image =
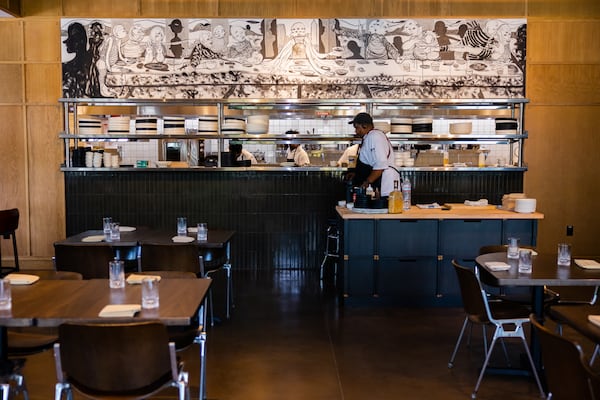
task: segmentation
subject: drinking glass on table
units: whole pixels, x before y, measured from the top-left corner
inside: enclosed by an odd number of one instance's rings
[[[521,249],[519,251],[518,273],[531,273],[532,271],[532,251],[529,249]]]
[[[184,217],[178,217],[177,220],[177,235],[180,236],[186,236],[187,234],[187,219]]]
[[[125,286],[124,261],[114,260],[109,262],[109,287],[114,289],[121,288]]]
[[[509,237],[508,239],[507,258],[512,259],[518,259],[519,257],[519,239],[514,237]]]
[[[207,223],[198,223],[197,226],[197,240],[200,241],[207,241],[208,230],[207,227]]]
[[[159,308],[159,280],[155,278],[151,277],[147,277],[142,279],[142,286],[141,290],[142,294],[142,308],[147,309]]]
[[[104,217],[103,220],[103,232],[105,240],[108,241],[110,240],[111,230],[112,218],[110,217]]]
[[[571,245],[567,243],[559,243],[558,245],[557,258],[557,265],[560,266],[570,266],[571,262]]]
[[[120,240],[120,223],[118,222],[111,222],[110,235],[110,240],[112,241],[116,241]]]
[[[0,310],[11,310],[12,306],[11,285],[9,279],[5,278],[0,279]]]

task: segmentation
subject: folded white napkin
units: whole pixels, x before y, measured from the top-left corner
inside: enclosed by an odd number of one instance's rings
[[[172,241],[176,243],[189,243],[194,241],[195,239],[195,238],[188,236],[174,236],[173,238],[172,236]]]
[[[188,227],[187,230],[189,233],[196,233],[198,232],[198,228],[196,227]]]
[[[575,259],[574,261],[579,267],[587,269],[600,269],[600,263],[594,260],[584,259]]]
[[[102,317],[132,317],[141,310],[141,304],[110,304],[112,305],[107,305],[100,311],[99,316]]]
[[[432,203],[430,204],[417,204],[417,207],[421,209],[438,209],[442,207],[437,203]]]
[[[143,279],[145,278],[149,278],[154,279],[160,281],[161,277],[158,275],[149,275],[135,274],[131,274],[127,277],[126,282],[129,284],[141,284]]]
[[[600,327],[600,315],[588,315],[588,321],[593,324]]]
[[[493,271],[505,271],[509,269],[510,269],[510,265],[504,262],[490,261],[485,263],[486,267]]]
[[[488,200],[486,199],[481,199],[476,201],[466,200],[465,199],[464,204],[468,206],[487,206],[488,204]]]
[[[119,229],[120,232],[132,232],[136,230],[136,228],[135,227],[127,226],[120,226]]]
[[[36,282],[40,279],[40,277],[36,275],[16,273],[9,273],[5,278],[10,280],[11,285],[27,285],[32,284]]]
[[[92,235],[90,236],[85,237],[80,241],[85,242],[102,242],[104,239],[104,235]]]

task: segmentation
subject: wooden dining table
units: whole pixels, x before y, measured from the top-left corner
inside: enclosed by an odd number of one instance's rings
[[[538,254],[533,257],[532,273],[518,273],[518,260],[507,258],[506,252],[486,254],[476,257],[476,264],[480,272],[480,278],[483,283],[493,286],[524,286],[532,288],[532,311],[541,322],[544,318],[544,286],[551,286],[555,287],[564,286],[600,286],[600,270],[586,269],[581,268],[572,261],[570,266],[557,266],[557,254]],[[533,329],[530,334],[530,346],[533,359],[538,371],[542,371],[540,343]],[[510,265],[510,269],[502,271],[494,271],[485,264],[489,262],[504,262]]]
[[[132,317],[100,317],[100,311],[108,304],[141,304],[141,284],[126,284],[123,288],[111,289],[107,279],[92,279],[88,280],[41,280],[29,285],[12,285],[12,310],[0,311],[0,362],[4,364],[8,362],[7,327],[56,327],[65,322],[99,323],[156,320],[170,326],[188,326],[194,321],[205,299],[211,283],[211,279],[162,279],[159,284],[159,307],[155,309],[142,309]],[[204,369],[202,369],[200,380],[200,394],[205,393]]]

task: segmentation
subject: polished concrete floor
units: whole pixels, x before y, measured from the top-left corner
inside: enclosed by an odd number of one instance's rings
[[[239,271],[234,275],[235,293],[235,308],[231,319],[218,323],[208,330],[207,394],[208,400],[289,400],[442,399],[446,400],[470,398],[483,358],[481,330],[473,330],[471,346],[461,347],[453,369],[448,369],[448,361],[463,320],[463,310],[455,308],[415,309],[399,305],[373,306],[367,302],[340,307],[329,283],[322,290],[315,272],[284,271],[260,272]],[[541,397],[532,378],[520,376],[486,375],[478,394],[479,399],[535,399]],[[55,375],[51,351],[29,357],[25,370],[31,400],[45,400],[53,398]],[[192,395],[198,396],[198,373],[197,350],[195,346],[181,353],[191,377]],[[521,347],[518,343],[508,343],[508,351],[518,359]],[[172,391],[162,392],[156,399],[175,398]],[[500,350],[495,364],[499,365],[505,361]]]

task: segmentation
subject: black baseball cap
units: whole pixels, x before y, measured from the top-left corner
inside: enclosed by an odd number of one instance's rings
[[[361,124],[359,125],[368,124],[373,124],[373,120],[370,114],[363,112],[356,114],[356,116],[348,123],[351,124]]]

